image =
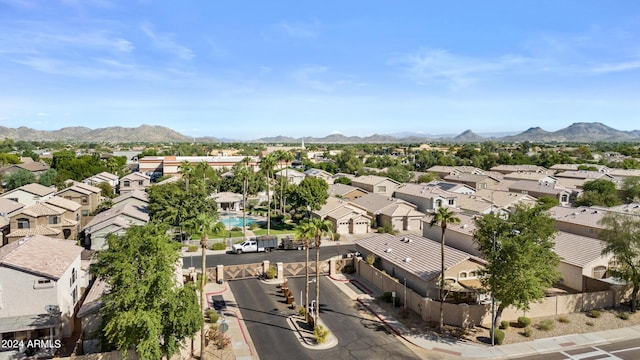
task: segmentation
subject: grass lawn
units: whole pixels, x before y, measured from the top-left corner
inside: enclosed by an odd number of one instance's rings
[[[293,230],[288,230],[290,229],[285,230],[271,229],[270,232],[271,235],[273,235],[294,234],[296,232]],[[257,229],[252,231],[258,236],[267,234],[267,229]]]

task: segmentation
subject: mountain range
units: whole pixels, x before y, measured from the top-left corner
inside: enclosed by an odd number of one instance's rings
[[[406,143],[433,142],[458,143],[475,143],[487,141],[510,142],[576,142],[580,143],[593,142],[640,142],[640,130],[626,131],[618,130],[598,122],[587,123],[579,122],[553,132],[546,131],[538,127],[533,127],[523,132],[512,135],[498,136],[480,136],[469,129],[456,136],[446,135],[436,135],[408,132],[385,135],[375,134],[367,137],[347,136],[340,134],[333,134],[320,138],[312,137],[296,138],[285,136],[281,136],[262,138],[250,141],[245,141],[212,137],[190,137],[163,126],[142,125],[136,128],[112,127],[93,129],[85,127],[68,127],[53,131],[37,130],[25,127],[14,128],[0,127],[0,138],[10,138],[15,140],[36,141],[94,142],[105,143],[122,143],[201,142],[217,143],[222,142],[283,143],[299,143],[303,140],[307,143]]]

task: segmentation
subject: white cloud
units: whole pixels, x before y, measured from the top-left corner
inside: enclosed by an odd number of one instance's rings
[[[594,66],[590,69],[589,68],[590,72],[599,74],[620,72],[629,71],[640,69],[640,60],[634,60],[630,61],[615,63],[605,63]]]
[[[151,39],[153,43],[158,49],[171,53],[179,58],[183,60],[191,60],[195,55],[191,49],[180,44],[173,39],[173,34],[165,33],[156,33],[153,28],[153,25],[149,23],[143,23],[141,26],[142,31]]]
[[[50,115],[44,112],[37,112],[35,115],[38,117],[44,117]]]
[[[274,26],[279,29],[283,31],[288,35],[295,38],[313,38],[317,37],[319,32],[318,29],[319,26],[317,21],[310,23],[293,23],[285,21],[282,21]]]

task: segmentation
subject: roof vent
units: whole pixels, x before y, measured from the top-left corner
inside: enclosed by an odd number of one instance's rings
[[[408,257],[404,259],[404,262],[409,262],[412,260],[410,259],[412,258]]]
[[[391,248],[387,248],[385,251],[385,253],[391,253],[392,251],[392,249]]]
[[[466,229],[468,225],[469,224],[463,224],[462,227],[464,229]]]

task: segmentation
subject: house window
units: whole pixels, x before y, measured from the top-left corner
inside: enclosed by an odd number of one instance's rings
[[[386,193],[386,186],[377,186],[376,188],[376,192],[379,193]]]
[[[49,223],[50,225],[54,225],[59,224],[59,217],[57,216],[49,216]]]
[[[80,221],[80,214],[77,213],[76,216],[76,221]]]
[[[462,272],[459,274],[459,278],[462,279],[467,278],[467,274],[466,272]]]
[[[43,278],[42,278],[34,281],[34,283],[33,288],[36,289],[49,288],[53,287],[53,283],[52,280]]]
[[[485,189],[487,188],[487,184],[485,183],[479,183],[478,185],[478,189]]]
[[[568,200],[568,196],[565,194],[563,194],[561,198],[561,202],[566,203]]]
[[[85,217],[89,215],[89,211],[87,210],[82,210],[81,214],[82,214],[83,217]]]
[[[77,301],[77,288],[73,288],[71,292],[72,301],[73,302],[71,303],[75,305]]]
[[[72,272],[70,279],[70,287],[72,287],[75,282],[77,277],[77,272],[75,267],[74,269],[73,267]]]
[[[442,207],[442,200],[440,199],[439,198],[436,202],[436,208],[438,208]]]
[[[139,182],[138,180],[138,185],[141,186],[143,186],[143,182],[141,179]]]
[[[30,228],[30,224],[29,219],[25,218],[19,218],[21,219],[17,219],[17,223],[18,229],[28,229]]]
[[[526,195],[527,193],[528,195],[528,191],[526,190],[522,190],[521,193]]]
[[[86,196],[82,196],[81,200],[82,204],[87,204],[88,202],[88,197]]]
[[[597,279],[600,279],[604,278],[607,270],[608,269],[604,266],[598,266],[593,269],[593,277]]]
[[[448,201],[448,205],[453,206],[454,204],[454,199],[449,199]]]
[[[130,187],[130,181],[126,180],[125,180],[123,184],[124,187]]]

